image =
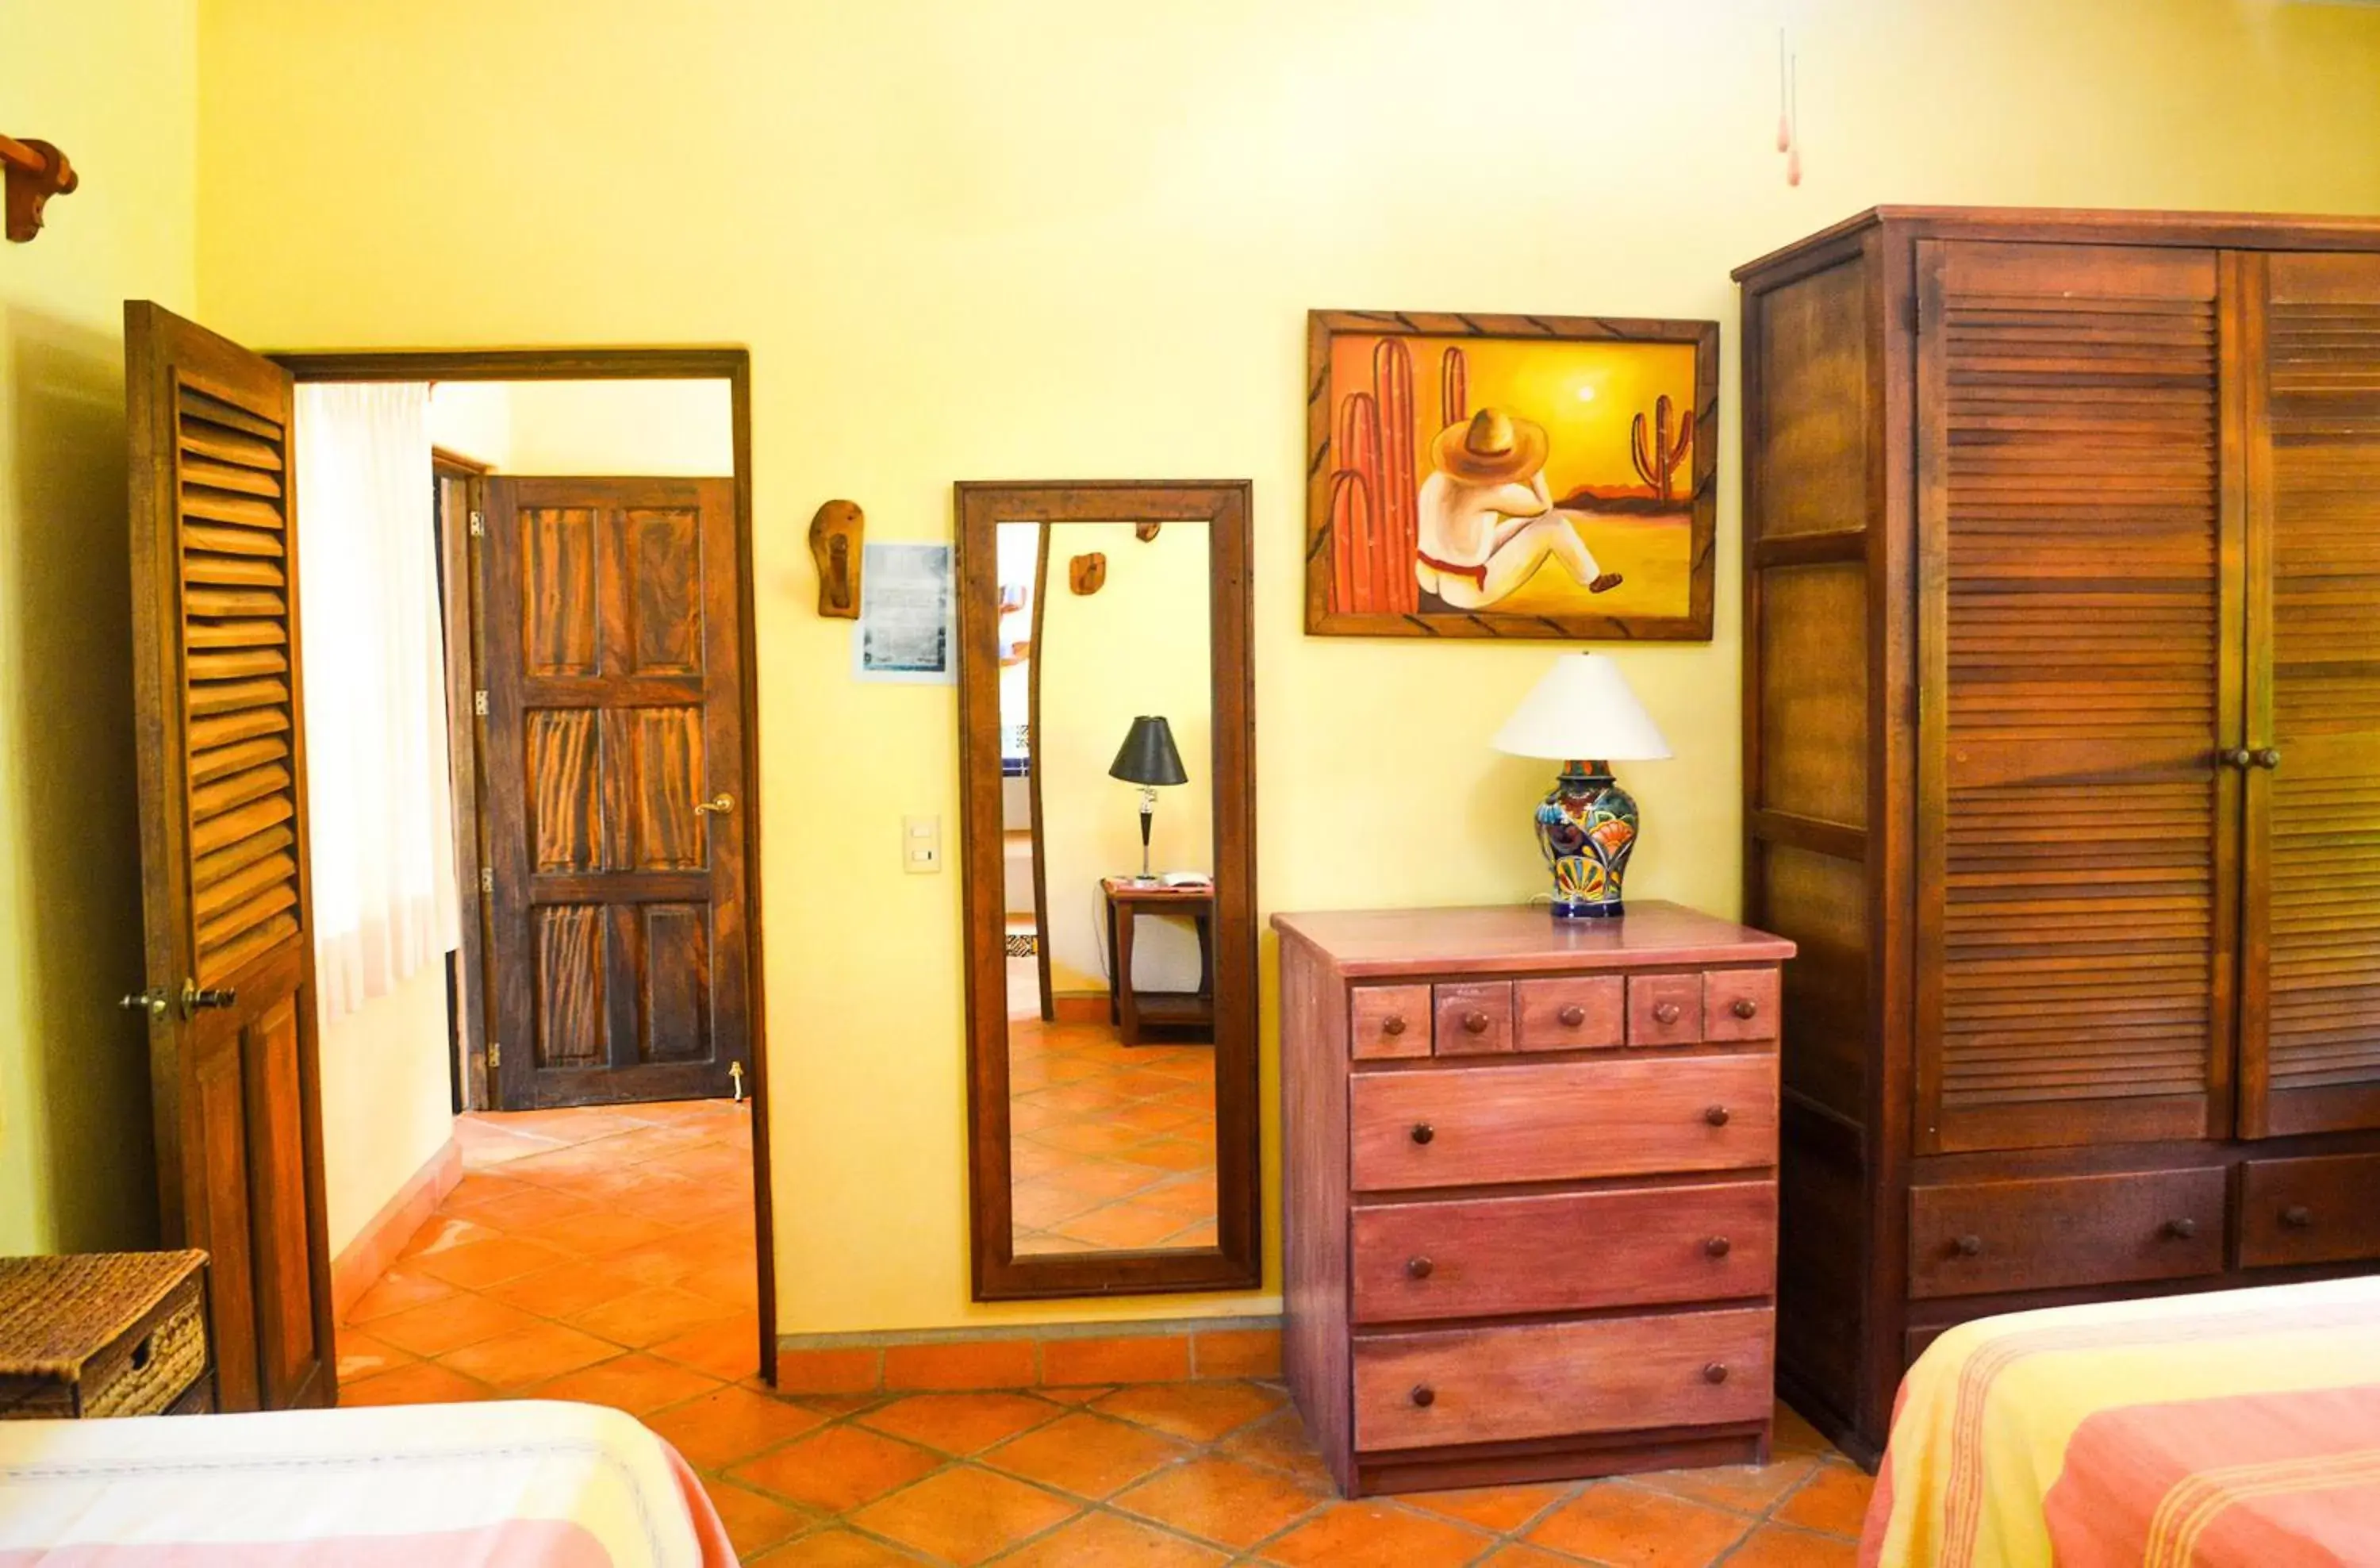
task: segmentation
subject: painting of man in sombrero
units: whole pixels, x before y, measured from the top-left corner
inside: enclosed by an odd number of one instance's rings
[[[1311,319],[1307,630],[1323,634],[1708,639],[1710,636],[1717,329],[1716,323],[1316,311]]]

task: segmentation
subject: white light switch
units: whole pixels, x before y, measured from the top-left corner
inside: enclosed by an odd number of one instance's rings
[[[903,819],[904,869],[912,874],[930,874],[940,872],[942,862],[941,819],[931,816],[907,816]]]

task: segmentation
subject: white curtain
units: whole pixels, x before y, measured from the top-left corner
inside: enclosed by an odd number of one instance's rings
[[[297,390],[297,492],[299,595],[317,986],[323,1018],[349,1013],[455,948],[458,941],[443,667],[426,385],[303,383]]]

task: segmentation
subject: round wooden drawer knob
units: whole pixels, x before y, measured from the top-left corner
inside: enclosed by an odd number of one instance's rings
[[[1752,998],[1746,997],[1735,1000],[1731,1005],[1732,1014],[1739,1019],[1748,1020],[1754,1017],[1758,1010],[1757,1003]]]
[[[1703,1376],[1706,1381],[1715,1385],[1724,1383],[1728,1378],[1729,1370],[1725,1364],[1715,1362],[1706,1365],[1703,1370]]]
[[[1426,1257],[1415,1257],[1409,1260],[1405,1270],[1410,1277],[1417,1281],[1427,1279],[1434,1272],[1434,1265],[1431,1259]]]
[[[1402,1015],[1394,1015],[1384,1019],[1380,1027],[1382,1034],[1391,1037],[1401,1036],[1406,1029],[1408,1024]]]
[[[1704,1113],[1704,1119],[1710,1126],[1717,1127],[1727,1125],[1731,1116],[1727,1107],[1723,1105],[1714,1105],[1707,1108]]]
[[[1731,1244],[1729,1238],[1722,1236],[1712,1236],[1706,1241],[1703,1247],[1707,1256],[1713,1258],[1721,1258],[1727,1257],[1731,1249]]]
[[[2282,1209],[2280,1217],[2283,1223],[2290,1228],[2307,1228],[2312,1225],[2313,1217],[2310,1209],[2302,1205],[2291,1205]]]
[[[1559,1022],[1566,1027],[1576,1028],[1583,1026],[1585,1017],[1585,1009],[1575,1003],[1562,1007],[1558,1015]]]
[[[1985,1248],[1981,1236],[1968,1234],[1957,1237],[1953,1244],[1954,1250],[1960,1255],[1970,1258],[1979,1256]]]
[[[1429,1385],[1422,1384],[1414,1387],[1410,1395],[1412,1403],[1418,1407],[1427,1408],[1434,1404],[1436,1396],[1434,1391]]]
[[[2169,1221],[2164,1228],[2168,1236],[2178,1239],[2191,1239],[2197,1234],[2197,1225],[2193,1217],[2182,1216]]]
[[[1653,1017],[1658,1024],[1666,1026],[1676,1023],[1680,1016],[1680,1009],[1675,1003],[1663,1002],[1656,1004],[1652,1011]]]
[[[1416,1123],[1413,1127],[1410,1135],[1413,1142],[1417,1145],[1427,1145],[1434,1140],[1434,1129],[1429,1123]]]
[[[1465,1014],[1463,1020],[1463,1026],[1466,1032],[1475,1035],[1481,1035],[1488,1031],[1490,1022],[1488,1016],[1483,1012],[1475,1010]]]

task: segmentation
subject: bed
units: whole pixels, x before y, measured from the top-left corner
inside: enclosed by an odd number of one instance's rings
[[[1904,1379],[1860,1555],[1863,1568],[2296,1568],[2301,1565],[2380,1564],[2380,1279],[2357,1279],[2053,1309],[1984,1319],[1945,1331]]]
[[[0,1568],[729,1568],[736,1560],[700,1484],[671,1447],[627,1415],[597,1406],[551,1402],[505,1403],[93,1421],[0,1423]]]

